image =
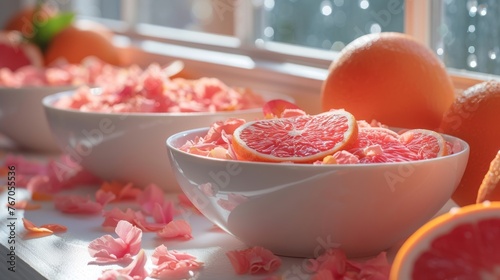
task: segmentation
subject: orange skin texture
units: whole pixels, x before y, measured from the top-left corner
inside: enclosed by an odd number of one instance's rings
[[[500,186],[499,188],[500,182],[500,149],[496,156],[490,165],[490,169],[485,176],[479,189],[477,196],[476,203],[480,203],[487,200],[492,201],[500,201]]]
[[[455,222],[458,219],[462,219],[467,218],[467,216],[479,214],[485,212],[490,213],[489,216],[494,217],[500,215],[500,202],[491,202],[491,205],[486,206],[482,204],[473,204],[460,208],[457,213],[446,213],[435,218],[425,224],[421,227],[407,239],[398,251],[392,265],[390,276],[390,280],[400,280],[407,276],[403,274],[402,267],[404,263],[411,261],[417,261],[414,259],[409,259],[409,255],[411,251],[420,249],[424,245],[420,242],[428,236],[431,236],[435,239],[440,237],[436,235],[435,230],[442,227],[446,227],[450,224]]]
[[[480,185],[488,171],[491,163],[500,149],[500,116],[499,112],[500,104],[500,81],[487,81],[469,88],[458,96],[443,118],[440,130],[444,133],[458,137],[466,141],[470,146],[470,154],[465,172],[457,188],[452,197],[455,202],[461,206],[475,203]]]
[[[387,32],[362,36],[346,46],[340,53],[338,59],[331,63],[327,77],[322,86],[321,93],[321,104],[324,111],[331,109],[344,109],[350,112],[358,119],[370,121],[374,119],[389,126],[404,128],[417,128],[434,129],[438,128],[443,115],[453,101],[455,95],[453,85],[444,65],[434,54],[431,50],[409,36],[400,33]]]
[[[52,39],[45,53],[45,64],[50,65],[59,59],[65,59],[68,63],[77,64],[79,63],[88,56],[95,56],[108,63],[114,65],[122,65],[121,61],[119,49],[115,46],[107,34],[98,29],[86,29],[76,26],[70,26],[59,33]]]

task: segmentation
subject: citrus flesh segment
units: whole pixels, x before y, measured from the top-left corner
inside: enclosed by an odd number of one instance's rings
[[[490,167],[483,180],[479,188],[477,197],[476,202],[478,203],[483,202],[487,200],[492,201],[500,201],[500,149],[497,154],[490,164]]]
[[[386,128],[378,127],[360,127],[358,133],[358,137],[352,148],[348,149],[348,151],[359,158],[361,163],[373,163],[396,162],[409,161],[418,159],[417,155],[409,149],[398,140],[398,134],[393,131]]]
[[[448,154],[448,149],[447,144],[445,140],[442,135],[434,131],[429,130],[425,129],[414,129],[406,131],[399,136],[399,141],[405,145],[409,149],[416,154],[422,159],[428,159],[443,156]]]
[[[426,280],[441,279],[500,279],[500,202],[486,202],[479,204],[475,204],[455,209],[428,222],[407,239],[396,255],[391,270],[391,280],[402,279]]]
[[[348,112],[343,110],[332,110],[327,112],[316,115],[308,115],[285,118],[264,119],[246,123],[235,130],[232,141],[234,152],[240,160],[272,162],[283,162],[310,163],[318,160],[322,160],[325,156],[330,155],[347,146],[357,138],[357,125],[354,116]]]

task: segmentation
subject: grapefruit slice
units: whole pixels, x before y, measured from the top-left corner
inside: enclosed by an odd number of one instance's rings
[[[333,110],[316,115],[306,115],[294,117],[265,119],[245,123],[234,131],[232,141],[234,151],[239,160],[259,161],[268,162],[283,162],[310,163],[318,160],[322,160],[325,156],[330,155],[354,142],[357,137],[357,124],[353,115],[346,111],[342,110]]]
[[[405,145],[406,147],[419,156],[420,159],[428,159],[443,156],[448,154],[448,149],[447,144],[445,140],[442,135],[434,131],[425,129],[412,129],[402,133],[399,137],[399,141]]]
[[[14,31],[2,31],[0,34],[0,68],[7,68],[14,71],[24,66],[32,65],[40,68],[43,64],[43,57],[41,51],[35,45],[23,40],[21,33]]]
[[[460,208],[456,208],[445,214],[433,219],[424,225],[408,238],[397,253],[393,263],[390,276],[391,280],[409,279],[418,280],[423,279],[427,280],[442,279],[466,279],[470,280],[481,279],[500,279],[500,202],[487,202],[479,204],[474,204]]]
[[[399,135],[395,132],[389,129],[381,127],[360,127],[357,140],[352,147],[347,151],[359,158],[360,163],[374,163],[397,162],[416,160],[418,160],[418,156],[398,140]]]
[[[500,149],[497,154],[490,164],[489,169],[484,178],[479,188],[476,202],[479,203],[483,202],[487,200],[494,201],[500,201],[500,186],[499,188],[500,182]]]

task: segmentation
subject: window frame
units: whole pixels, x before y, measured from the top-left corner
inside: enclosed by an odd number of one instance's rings
[[[334,51],[320,50],[298,46],[292,46],[275,42],[258,42],[257,37],[255,18],[259,8],[254,7],[252,1],[235,0],[234,12],[239,20],[234,21],[235,37],[184,30],[180,33],[178,29],[155,26],[138,22],[137,15],[138,0],[121,0],[122,10],[122,22],[103,19],[95,19],[110,25],[116,33],[133,41],[152,41],[165,44],[186,47],[192,50],[196,49],[236,55],[246,56],[255,62],[254,67],[291,74],[296,77],[301,75],[293,71],[301,66],[310,67],[326,70],[339,53]],[[433,21],[436,21],[436,14],[431,12],[434,3],[430,0],[405,0],[405,27],[404,32],[412,36],[430,48],[433,41],[431,29]],[[494,78],[497,76],[476,72],[447,68],[455,87],[459,91],[467,88],[479,82]],[[313,79],[323,79],[326,73],[314,75]],[[294,66],[287,70],[284,64]],[[135,47],[141,47],[141,44],[136,44]]]

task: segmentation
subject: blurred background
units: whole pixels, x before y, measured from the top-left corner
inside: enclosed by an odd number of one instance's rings
[[[229,0],[54,0],[52,2],[64,10],[73,10],[81,16],[116,21],[126,21],[130,24],[145,24],[176,28],[179,34],[187,30],[236,37],[240,36],[242,18],[251,17],[250,21],[246,20],[243,27],[251,31],[251,36],[255,42],[272,42],[315,49],[338,51],[351,41],[364,34],[386,31],[404,32],[405,16],[405,0],[251,0],[245,1]],[[430,46],[449,68],[459,69],[492,74],[500,74],[500,18],[500,0],[433,0],[428,18],[421,18],[422,22],[427,20],[431,22]],[[6,19],[20,7],[35,1],[0,0],[0,24],[4,23]]]

